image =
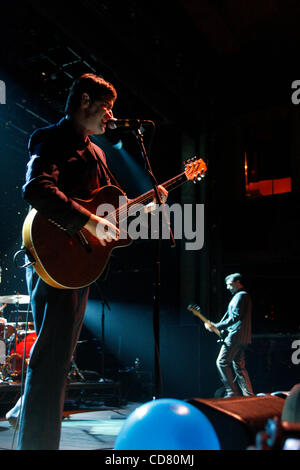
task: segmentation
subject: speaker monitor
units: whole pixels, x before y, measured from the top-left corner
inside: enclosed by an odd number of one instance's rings
[[[271,395],[260,396],[223,398],[216,398],[206,399],[194,398],[187,400],[201,411],[209,419],[215,430],[218,436],[220,444],[222,450],[242,450],[255,443],[255,437],[258,431],[263,431],[268,420],[274,417],[281,417],[282,410],[285,402],[284,398]]]

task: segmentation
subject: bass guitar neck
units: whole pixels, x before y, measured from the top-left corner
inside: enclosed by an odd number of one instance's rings
[[[190,305],[188,306],[188,310],[190,311],[196,316],[201,319],[203,323],[208,323],[206,324],[212,325],[212,323],[201,313],[200,308],[198,305],[194,304],[195,305]],[[222,337],[221,332],[215,327],[214,326],[213,331],[214,333],[219,336],[220,340]]]

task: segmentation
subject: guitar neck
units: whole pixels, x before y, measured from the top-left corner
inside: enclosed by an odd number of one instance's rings
[[[195,160],[196,156],[192,159],[188,160],[188,163],[186,164],[185,171],[165,182],[161,185],[169,192],[180,186],[184,183],[191,180],[196,181],[200,181],[205,175],[207,168],[205,162],[201,159]],[[126,217],[126,213],[130,206],[141,204],[146,205],[154,200],[155,200],[155,190],[153,189],[132,200],[127,201],[124,205],[119,207],[117,211],[119,216]]]
[[[189,310],[196,316],[200,318],[204,323],[212,323],[203,315],[202,315],[198,309],[191,306],[189,306],[188,309]],[[221,337],[221,333],[216,329],[216,331],[213,331],[220,337]]]
[[[185,172],[182,172],[182,173],[174,177],[162,184],[167,191],[169,192],[180,186],[186,182],[189,181],[187,180]],[[128,203],[128,207],[135,204],[147,204],[153,201],[155,194],[154,189],[151,190],[132,200]]]
[[[190,308],[190,309],[194,315],[195,315],[201,319],[204,323],[210,323],[208,319],[197,310],[192,308]]]

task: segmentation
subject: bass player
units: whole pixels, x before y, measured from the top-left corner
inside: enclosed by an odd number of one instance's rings
[[[225,388],[225,398],[236,396],[250,396],[254,394],[249,376],[245,366],[245,351],[249,343],[251,343],[251,322],[252,304],[250,296],[244,288],[242,277],[240,273],[235,273],[226,276],[225,280],[226,286],[233,296],[229,304],[226,312],[220,322],[216,323],[208,322],[203,324],[207,330],[214,333],[224,330],[226,331],[221,333],[224,340],[216,362],[217,368],[222,382]]]

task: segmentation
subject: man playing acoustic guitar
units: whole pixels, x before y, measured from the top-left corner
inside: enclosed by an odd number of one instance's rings
[[[252,303],[249,295],[244,288],[242,281],[242,277],[240,273],[229,274],[225,279],[226,287],[233,295],[226,312],[220,322],[216,323],[209,322],[204,324],[207,330],[215,333],[222,330],[226,330],[226,336],[222,335],[224,339],[223,344],[220,350],[216,363],[220,376],[222,382],[225,388],[225,397],[240,396],[249,396],[253,395],[252,385],[247,371],[245,367],[245,350],[251,341],[251,317]]]
[[[65,117],[58,123],[35,131],[29,140],[29,151],[30,157],[23,191],[24,199],[40,214],[68,236],[71,249],[73,236],[83,228],[96,237],[104,247],[118,239],[119,229],[110,222],[89,211],[74,200],[74,198],[85,200],[94,192],[103,186],[111,184],[111,173],[107,167],[104,152],[89,139],[89,135],[105,133],[108,120],[113,119],[112,109],[117,96],[115,88],[105,80],[93,74],[86,74],[75,81],[70,91],[65,110]],[[59,448],[62,415],[64,404],[66,381],[75,347],[82,327],[89,291],[89,286],[78,288],[56,288],[45,282],[37,273],[33,266],[27,267],[26,276],[37,339],[31,351],[30,361],[27,370],[20,422],[18,450],[54,450]],[[163,197],[166,198],[167,194],[163,187],[158,187]],[[43,243],[47,248],[47,236]]]

